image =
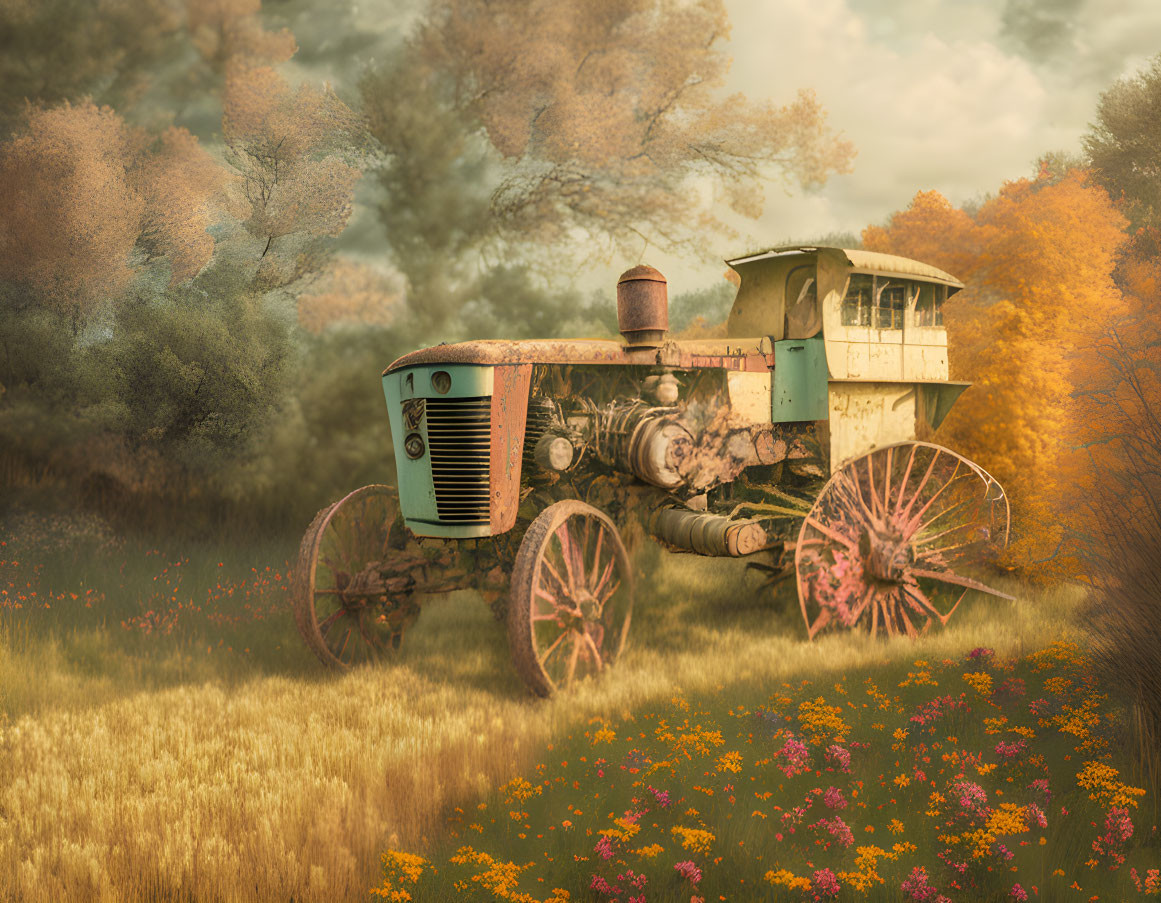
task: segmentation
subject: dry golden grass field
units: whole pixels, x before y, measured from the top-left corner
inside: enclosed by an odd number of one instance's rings
[[[272,644],[269,656],[239,661],[194,639],[161,643],[158,651],[120,641],[120,625],[71,629],[64,620],[46,634],[6,612],[0,644],[0,704],[6,714],[0,735],[0,899],[30,901],[165,900],[332,901],[365,899],[378,874],[379,855],[387,846],[422,851],[437,842],[442,817],[450,807],[485,794],[525,768],[545,743],[598,715],[614,717],[675,694],[768,683],[830,671],[851,674],[885,660],[956,655],[979,644],[1007,653],[1068,633],[1076,593],[1022,594],[1018,602],[979,601],[956,616],[948,630],[918,640],[872,641],[863,634],[832,635],[809,644],[790,587],[763,599],[741,564],[643,554],[650,579],[643,580],[627,652],[616,670],[568,695],[541,702],[527,696],[511,670],[504,632],[475,594],[464,593],[430,602],[395,662],[338,676],[322,671],[299,645],[288,612],[269,618],[253,641]]]

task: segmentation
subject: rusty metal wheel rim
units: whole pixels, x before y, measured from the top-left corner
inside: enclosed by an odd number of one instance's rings
[[[390,608],[377,565],[388,558],[393,529],[397,528],[398,507],[392,487],[379,484],[361,487],[319,513],[303,538],[295,570],[294,603],[296,619],[301,633],[321,660],[330,667],[343,669],[365,662],[372,662],[398,647],[407,621]]]
[[[829,625],[867,627],[874,636],[881,627],[888,634],[919,635],[935,623],[945,625],[968,591],[976,590],[1007,598],[1011,597],[963,573],[964,569],[1008,544],[1009,503],[999,483],[978,465],[939,445],[909,441],[878,449],[847,463],[828,481],[802,524],[795,552],[795,568],[802,613],[811,637]]]
[[[550,516],[542,538],[538,530],[526,598],[518,602],[527,606],[527,638],[540,688],[548,693],[569,688],[583,678],[596,675],[615,662],[623,650],[631,620],[634,592],[633,577],[628,554],[613,520],[598,510],[578,501],[565,501],[549,507],[540,517]]]

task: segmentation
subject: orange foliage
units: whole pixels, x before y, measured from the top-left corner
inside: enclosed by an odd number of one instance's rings
[[[240,175],[236,200],[247,229],[255,236],[266,239],[266,252],[277,238],[295,233],[334,237],[344,229],[352,210],[354,187],[362,172],[346,156],[359,127],[356,115],[327,87],[321,90],[303,84],[294,90],[279,73],[268,67],[237,63],[228,68],[224,106],[223,129],[231,154],[231,162]]]
[[[1090,364],[1075,349],[1124,315],[1126,303],[1111,279],[1118,249],[1125,240],[1125,222],[1102,190],[1090,184],[1083,172],[1074,169],[1057,180],[1047,175],[1008,183],[973,216],[956,209],[935,192],[919,193],[910,208],[893,216],[886,227],[872,227],[863,234],[868,248],[915,257],[950,269],[967,287],[946,304],[952,378],[971,380],[974,386],[956,404],[939,434],[939,439],[977,461],[1005,485],[1013,504],[1015,535],[1010,561],[1037,570],[1070,565],[1059,558],[1068,516],[1075,503],[1077,419],[1072,394],[1091,379]]]
[[[194,136],[185,130],[171,127],[163,133],[152,152],[144,156],[135,174],[135,182],[139,186],[144,203],[140,243],[153,248],[155,254],[167,257],[171,264],[171,285],[195,276],[212,255],[214,242],[207,230],[211,220],[211,201],[217,196],[224,182],[224,171],[201,147]]]
[[[862,236],[864,247],[869,250],[896,254],[929,263],[953,274],[965,274],[971,267],[975,251],[973,236],[974,223],[968,214],[954,206],[936,190],[917,193],[909,208],[891,215],[886,227],[872,226],[865,229]]]
[[[80,316],[124,289],[134,273],[134,251],[170,258],[173,281],[191,277],[209,260],[213,244],[206,232],[208,202],[220,183],[220,170],[186,130],[170,128],[154,146],[142,131],[128,127],[113,110],[86,102],[75,106],[66,103],[50,110],[32,109],[25,130],[0,147],[0,196],[6,199],[0,211],[0,278],[28,284],[47,305]]]
[[[298,304],[298,318],[301,325],[316,335],[332,324],[357,323],[386,326],[394,321],[402,307],[401,295],[382,274],[369,266],[348,260],[339,260],[312,291],[302,294]]]

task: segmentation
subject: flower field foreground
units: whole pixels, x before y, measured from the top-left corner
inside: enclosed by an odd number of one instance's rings
[[[624,901],[899,900],[933,903],[986,900],[1119,900],[1161,894],[1161,855],[1156,826],[1143,816],[1143,791],[1124,782],[1117,738],[1125,715],[1098,687],[1077,644],[1060,641],[1018,660],[1002,661],[981,647],[956,660],[916,661],[908,667],[850,673],[842,680],[784,682],[765,700],[674,698],[670,705],[609,722],[597,719],[564,745],[548,746],[544,761],[474,808],[456,809],[448,821],[450,845],[430,860],[394,849],[382,855],[382,881],[371,893],[386,900]]]

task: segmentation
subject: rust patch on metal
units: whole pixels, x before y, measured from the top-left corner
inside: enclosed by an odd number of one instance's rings
[[[531,364],[496,366],[494,373],[493,393],[491,403],[491,434],[490,457],[491,489],[490,521],[493,534],[507,531],[515,524],[520,497],[521,468],[532,368]]]
[[[660,348],[631,349],[621,342],[610,340],[531,340],[527,341],[487,340],[439,345],[415,351],[398,358],[383,373],[388,373],[411,366],[436,364],[463,363],[491,365],[514,364],[633,365],[653,366],[657,365],[686,369],[717,369],[759,371],[769,369],[774,363],[765,338],[748,339],[698,340],[687,342],[668,342]]]

